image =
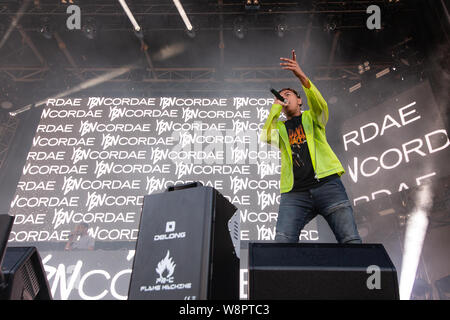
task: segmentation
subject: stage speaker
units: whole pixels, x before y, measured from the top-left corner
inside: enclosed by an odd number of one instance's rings
[[[249,264],[249,275],[248,280],[250,300],[294,299],[298,300],[353,299],[399,299],[398,283],[396,270],[382,244],[321,244],[299,243],[275,243],[249,242],[248,258]]]
[[[5,214],[0,214],[0,267],[2,264],[3,258],[5,253],[9,237],[14,221],[15,217]],[[2,274],[0,269],[0,285],[2,281]]]
[[[239,299],[239,261],[230,235],[229,222],[237,208],[214,188],[194,184],[187,187],[172,187],[166,192],[144,196],[143,206],[128,296],[129,300],[157,300],[161,299],[174,300],[180,300]]]
[[[5,300],[51,300],[52,298],[47,279],[44,270],[41,259],[35,247],[7,247],[1,268],[4,276],[4,284],[0,288],[0,299]]]

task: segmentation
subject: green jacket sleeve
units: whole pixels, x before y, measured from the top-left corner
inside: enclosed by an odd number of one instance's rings
[[[277,126],[278,119],[282,109],[282,106],[278,104],[273,104],[271,108],[270,112],[261,132],[260,140],[275,146],[279,147],[279,134]]]
[[[303,87],[304,91],[305,92],[310,110],[313,116],[313,119],[324,127],[327,124],[329,116],[328,107],[326,102],[319,91],[310,80],[310,88]]]

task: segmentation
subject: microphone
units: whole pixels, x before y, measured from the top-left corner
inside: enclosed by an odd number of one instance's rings
[[[273,95],[279,100],[285,102],[283,103],[287,103],[287,102],[275,89],[271,88],[270,90]]]

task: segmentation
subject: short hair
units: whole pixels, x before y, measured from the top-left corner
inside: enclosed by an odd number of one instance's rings
[[[284,88],[280,90],[277,92],[281,94],[281,92],[287,90],[293,92],[298,98],[302,98],[301,97],[297,91],[291,88]]]

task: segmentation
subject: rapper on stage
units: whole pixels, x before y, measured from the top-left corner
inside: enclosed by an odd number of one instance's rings
[[[361,243],[354,217],[352,207],[340,178],[345,171],[342,165],[326,140],[325,128],[329,118],[329,113],[327,104],[319,91],[301,69],[296,59],[295,51],[293,49],[291,58],[281,58],[280,66],[285,70],[290,70],[300,80],[308,102],[309,110],[302,110],[302,99],[296,90],[289,88],[280,89],[279,93],[284,101],[277,98],[262,129],[261,140],[276,146],[281,150],[281,165],[280,186],[281,196],[276,228],[275,241],[280,242],[298,242],[300,233],[307,223],[319,214],[323,216],[329,225],[339,243]],[[282,110],[288,120],[282,121],[278,119]]]

